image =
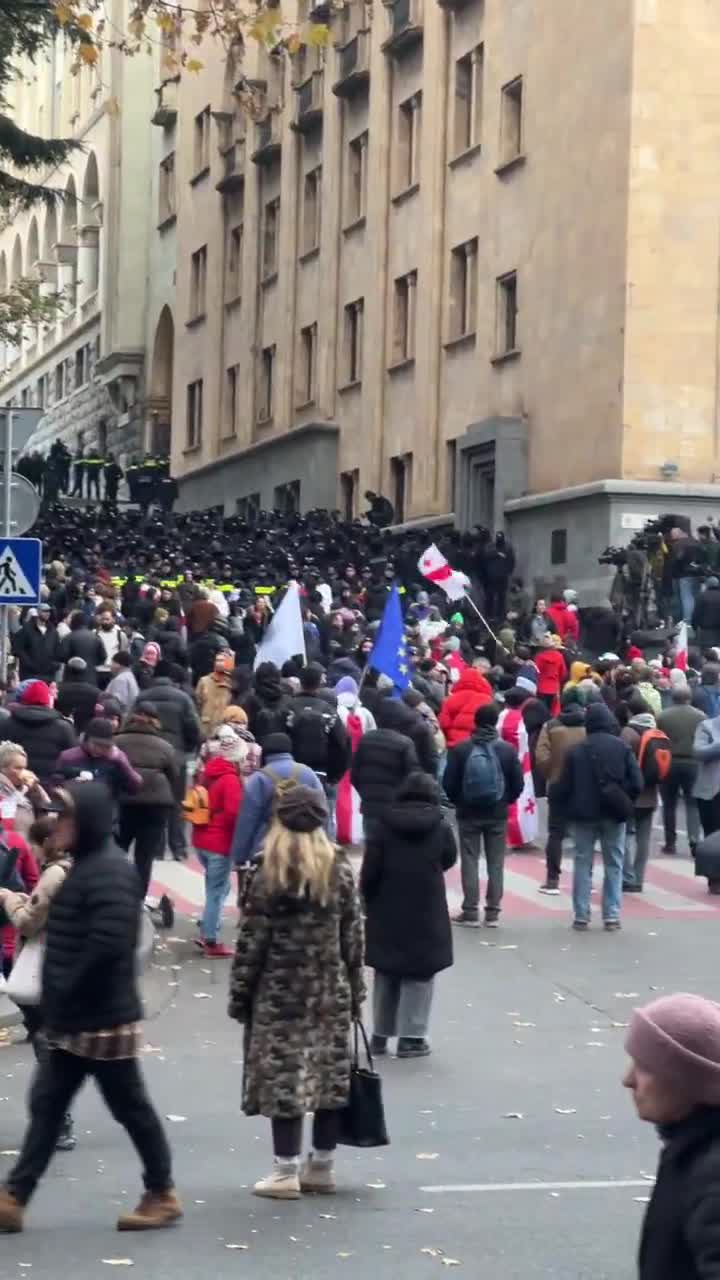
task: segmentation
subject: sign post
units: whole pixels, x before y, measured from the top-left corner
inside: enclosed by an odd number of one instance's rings
[[[2,431],[3,463],[3,487],[4,509],[2,513],[3,536],[0,551],[0,678],[4,683],[7,679],[9,655],[9,631],[8,604],[30,605],[39,603],[41,575],[41,542],[37,539],[12,538],[14,524],[12,507],[13,487],[13,439],[16,411],[9,409],[0,410],[0,427]],[[21,410],[20,433],[24,443],[30,436],[42,412],[27,409],[23,418]],[[31,425],[30,414],[35,415],[35,423]]]

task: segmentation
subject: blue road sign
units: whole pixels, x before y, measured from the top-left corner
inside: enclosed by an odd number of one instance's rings
[[[0,535],[0,604],[31,605],[39,603],[40,593],[42,558],[42,545],[40,539],[30,538],[4,538]]]

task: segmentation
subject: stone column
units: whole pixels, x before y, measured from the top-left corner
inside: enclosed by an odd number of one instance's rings
[[[95,225],[87,225],[78,228],[77,272],[78,290],[78,302],[80,306],[98,290],[99,260],[99,228]]]

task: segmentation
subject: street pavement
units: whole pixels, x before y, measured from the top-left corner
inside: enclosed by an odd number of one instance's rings
[[[181,914],[145,983],[148,1012],[144,1065],[153,1097],[166,1121],[176,1155],[176,1180],[186,1206],[186,1222],[174,1230],[137,1237],[113,1232],[114,1217],[141,1189],[133,1151],[88,1084],[76,1107],[79,1148],[56,1158],[30,1209],[26,1234],[0,1240],[2,1280],[18,1275],[89,1280],[131,1263],[134,1275],[152,1280],[274,1276],[281,1280],[323,1280],[327,1277],[430,1280],[448,1270],[500,1280],[632,1280],[639,1228],[657,1158],[657,1137],[637,1120],[622,1084],[624,1026],[634,1005],[674,989],[716,994],[718,920],[704,896],[704,884],[664,865],[653,865],[652,882],[673,901],[627,901],[622,933],[605,935],[598,924],[585,936],[571,933],[569,910],[543,904],[540,915],[527,894],[516,894],[500,930],[456,930],[456,966],[438,979],[432,1026],[433,1056],[420,1061],[380,1060],[391,1146],[378,1150],[339,1149],[339,1195],[283,1204],[255,1199],[248,1188],[270,1168],[269,1125],[240,1114],[242,1031],[226,1017],[228,961],[207,962],[192,946],[193,920]],[[21,1139],[31,1055],[26,1045],[0,1048],[0,1174]],[[513,858],[513,875],[535,882],[540,859]],[[158,884],[176,870],[167,862],[155,868]],[[668,891],[660,872],[676,878]]]

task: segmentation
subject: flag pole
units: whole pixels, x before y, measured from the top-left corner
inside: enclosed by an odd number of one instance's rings
[[[465,593],[463,598],[472,608],[495,642],[496,646],[505,651],[505,647],[500,641],[479,609],[469,594]]]

